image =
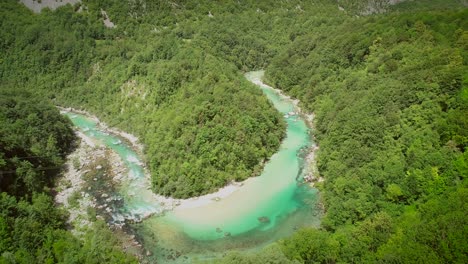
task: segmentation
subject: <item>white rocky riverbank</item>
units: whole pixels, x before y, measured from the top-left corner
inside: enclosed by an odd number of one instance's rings
[[[284,94],[283,91],[265,84],[263,81],[264,71],[260,71],[258,72],[254,72],[254,75],[250,75],[250,78],[248,77],[251,82],[257,85],[267,87],[272,90],[276,92],[279,96],[291,102],[294,106],[293,115],[299,115],[303,117],[306,122],[308,127],[314,129],[314,113],[309,113],[303,110],[300,106],[300,100]],[[314,187],[316,183],[324,182],[324,178],[320,176],[316,164],[316,152],[320,149],[316,142],[314,145],[310,147],[304,161],[305,163],[305,168],[304,180],[310,183],[311,186]]]

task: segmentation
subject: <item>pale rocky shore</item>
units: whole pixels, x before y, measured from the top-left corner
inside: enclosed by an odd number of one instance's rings
[[[126,170],[123,162],[118,155],[96,141],[79,131],[74,131],[79,138],[78,145],[74,152],[68,156],[64,171],[55,188],[58,193],[55,195],[55,201],[58,205],[62,206],[68,211],[69,215],[67,222],[71,228],[71,232],[78,237],[82,237],[93,226],[93,222],[98,219],[105,220],[105,216],[101,214],[96,213],[95,219],[88,214],[91,208],[95,210],[100,209],[107,213],[111,213],[111,208],[102,205],[98,205],[97,196],[89,193],[86,187],[86,183],[85,175],[93,171],[105,169],[100,165],[96,165],[96,160],[105,158],[110,167],[103,173],[111,175],[113,183],[118,183]],[[132,233],[123,229],[117,225],[109,225],[119,242],[123,250],[135,256],[141,261],[149,252],[144,250],[141,244]],[[101,198],[108,197],[106,201],[113,199],[106,192],[102,192]],[[98,180],[95,177],[92,181]]]
[[[77,148],[67,157],[67,161],[65,165],[65,170],[56,187],[57,193],[55,197],[55,202],[63,206],[69,211],[70,215],[68,223],[74,226],[74,230],[78,231],[90,225],[87,215],[87,211],[88,207],[97,208],[96,198],[87,193],[85,187],[86,181],[84,177],[89,172],[104,169],[99,165],[95,165],[96,159],[106,159],[111,166],[107,173],[117,176],[112,178],[115,183],[121,179],[116,175],[122,175],[125,170],[124,164],[117,154],[110,151],[98,142],[78,131],[76,131],[79,141]],[[76,196],[77,205],[70,204],[70,199]]]

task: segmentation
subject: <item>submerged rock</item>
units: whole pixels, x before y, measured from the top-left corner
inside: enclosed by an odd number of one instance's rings
[[[270,223],[270,219],[268,217],[264,216],[260,217],[258,217],[258,221],[262,223]]]
[[[231,235],[231,233],[229,232],[225,232],[224,235],[226,237],[230,237]]]

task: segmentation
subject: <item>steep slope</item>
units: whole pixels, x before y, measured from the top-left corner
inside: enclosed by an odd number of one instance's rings
[[[316,114],[316,134],[320,147],[318,155],[318,168],[325,181],[321,188],[326,212],[323,222],[323,231],[309,230],[299,234],[282,244],[287,256],[305,262],[313,261],[324,262],[336,261],[351,262],[396,262],[400,263],[427,262],[435,263],[466,262],[467,249],[462,241],[468,235],[464,229],[468,224],[464,215],[466,199],[468,110],[467,91],[467,15],[467,9],[414,12],[401,10],[397,13],[348,20],[340,25],[303,29],[287,49],[274,59],[267,69],[267,76],[271,84],[302,100],[305,106]]]
[[[203,21],[196,22],[191,18],[173,18],[178,11],[162,4],[144,16],[153,18],[152,13],[162,18],[156,25],[142,23],[141,19],[129,19],[124,23],[122,19],[132,13],[130,5],[122,6],[119,14],[112,5],[120,7],[121,3],[85,2],[86,10],[78,13],[70,6],[59,8],[54,12],[43,12],[35,16],[13,1],[2,2],[3,20],[2,65],[2,84],[21,88],[50,99],[59,105],[85,109],[97,115],[109,124],[137,134],[146,146],[146,158],[153,175],[154,191],[179,198],[195,196],[214,191],[232,181],[258,175],[264,163],[277,149],[285,131],[285,125],[280,116],[260,91],[243,79],[242,74],[229,62],[222,58],[213,56],[216,50],[205,49],[210,43],[203,35],[211,21],[207,15]],[[100,11],[104,7],[117,26],[114,30],[103,27]],[[26,32],[19,36],[14,32]],[[187,15],[194,10],[186,10]],[[136,11],[135,16],[142,15]]]
[[[97,222],[90,226],[82,240],[76,237],[66,229],[66,213],[57,207],[52,198],[54,182],[62,168],[65,156],[71,149],[75,138],[69,120],[63,117],[53,105],[33,97],[28,93],[2,87],[0,91],[0,232],[0,263],[100,263],[104,262],[121,263],[136,263],[136,259],[122,252],[120,248],[120,243],[116,240],[103,222]]]

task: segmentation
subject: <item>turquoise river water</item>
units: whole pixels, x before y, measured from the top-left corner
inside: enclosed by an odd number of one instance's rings
[[[303,176],[307,169],[304,165],[304,158],[313,143],[307,126],[301,116],[290,113],[297,111],[292,101],[282,96],[273,89],[261,82],[263,71],[246,73],[245,77],[260,88],[273,104],[276,109],[283,114],[287,124],[287,136],[283,141],[278,152],[267,162],[261,175],[248,180],[222,198],[203,202],[193,201],[187,206],[182,205],[170,211],[164,211],[156,196],[151,193],[143,165],[135,151],[117,136],[105,132],[99,129],[95,121],[85,116],[74,113],[65,113],[77,128],[90,137],[102,143],[117,153],[123,160],[128,173],[116,191],[123,201],[119,208],[114,208],[111,223],[123,223],[130,219],[140,223],[130,225],[133,231],[148,251],[152,253],[148,260],[156,260],[160,262],[178,263],[191,262],[195,259],[207,259],[219,257],[229,250],[257,250],[268,244],[291,234],[298,228],[306,226],[318,226],[320,213],[317,207],[317,190],[301,183]]]

